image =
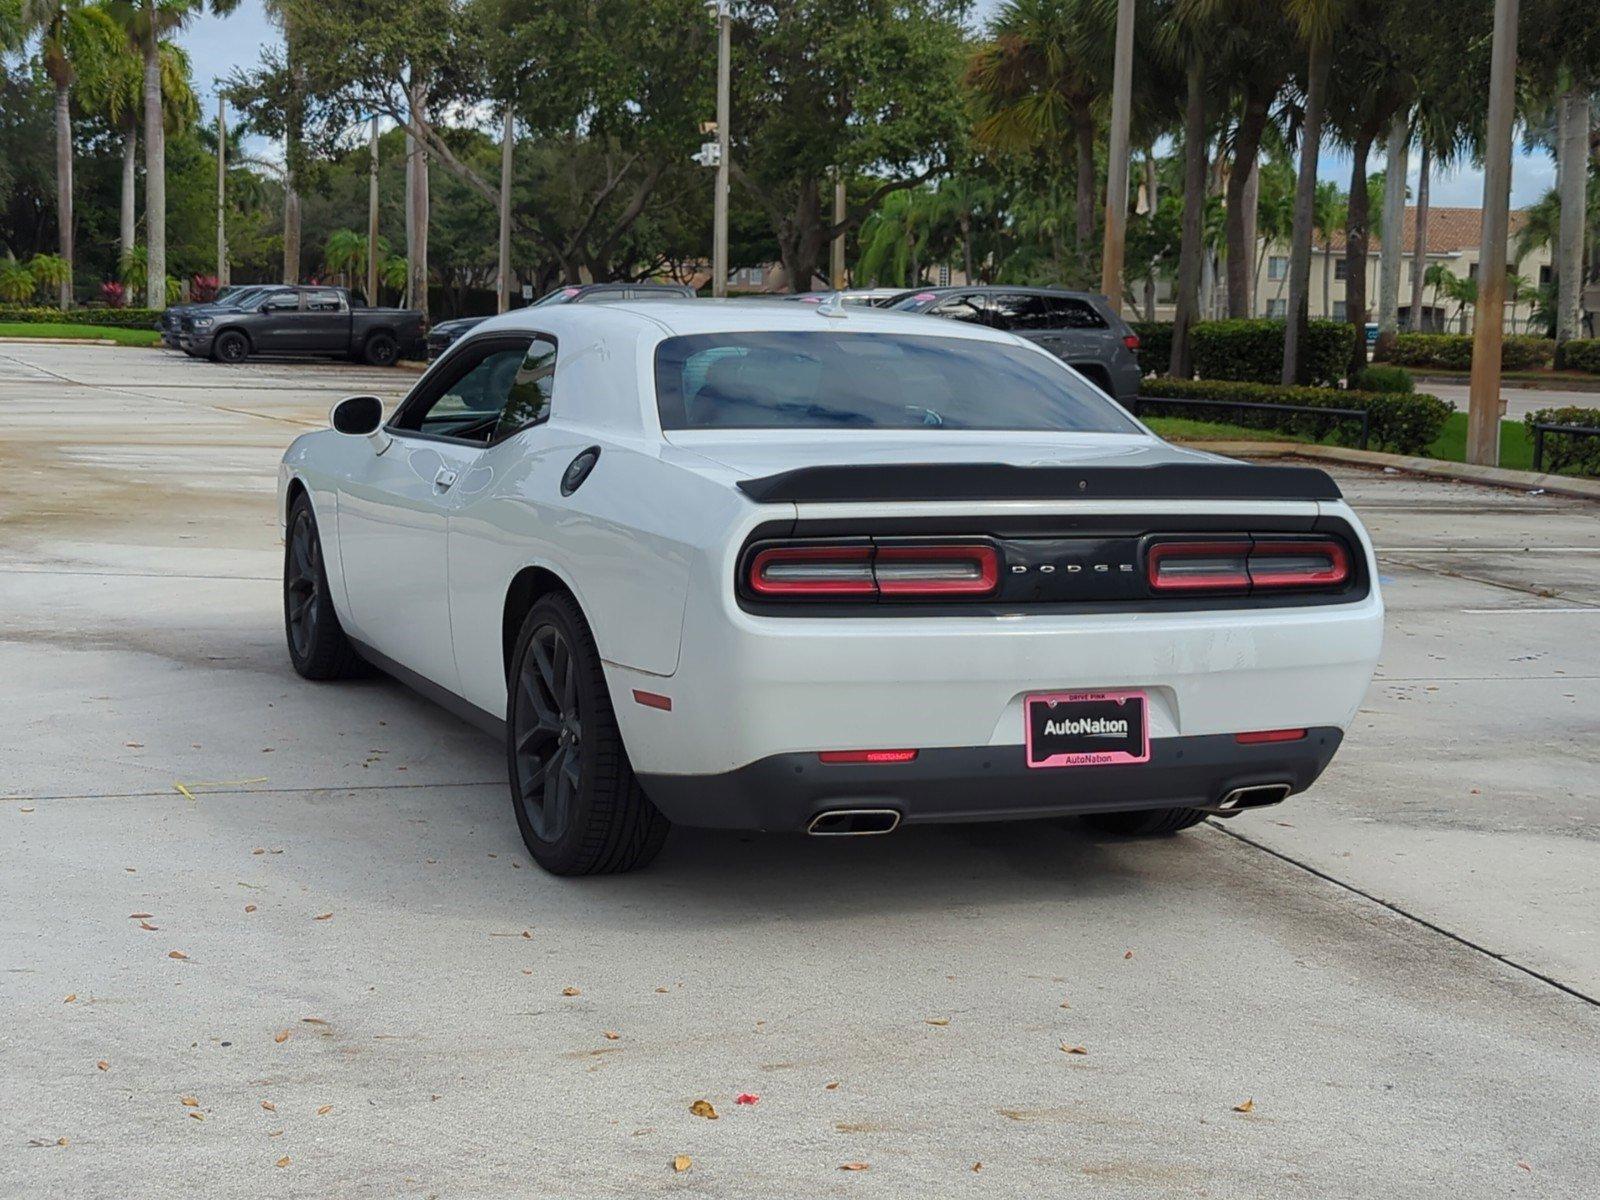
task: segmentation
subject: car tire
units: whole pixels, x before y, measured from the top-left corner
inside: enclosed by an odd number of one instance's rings
[[[235,330],[227,330],[217,336],[213,343],[211,355],[215,361],[231,364],[243,363],[250,354],[250,344],[248,338],[242,333]]]
[[[671,825],[644,793],[633,772],[616,721],[595,639],[577,603],[562,593],[538,599],[524,621],[512,657],[506,718],[508,769],[514,813],[528,851],[544,870],[563,876],[625,872],[648,864],[659,851]]]
[[[333,605],[320,543],[320,536],[310,500],[304,493],[295,499],[289,513],[285,552],[283,593],[286,638],[291,662],[296,672],[304,678],[321,681],[365,675],[367,668],[343,630]]]
[[[363,351],[364,360],[368,365],[387,367],[395,365],[400,356],[400,345],[393,335],[381,330],[370,335],[366,340]]]
[[[1201,822],[1208,815],[1204,810],[1188,807],[1169,808],[1090,814],[1081,818],[1089,827],[1100,832],[1129,837],[1160,836],[1171,835]]]

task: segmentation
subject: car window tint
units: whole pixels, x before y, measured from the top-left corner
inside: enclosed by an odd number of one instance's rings
[[[404,427],[432,434],[488,442],[497,427],[523,362],[524,351],[520,347],[491,351],[452,383],[412,422],[408,421]]]
[[[305,308],[307,312],[328,313],[335,313],[341,311],[342,301],[338,292],[328,289],[319,289],[305,293]]]
[[[1015,332],[1028,332],[1053,328],[1048,318],[1048,310],[1044,298],[1037,295],[1022,293],[992,295],[990,299],[998,327]]]
[[[533,341],[519,367],[495,432],[495,437],[503,437],[519,429],[548,419],[553,395],[557,348],[553,341],[541,338]]]
[[[929,310],[931,315],[976,324],[992,324],[992,318],[984,297],[973,295],[957,295],[947,297]]]
[[[1041,297],[1045,310],[1046,327],[1058,329],[1104,329],[1108,327],[1103,317],[1086,301],[1072,297]]]
[[[1054,359],[1033,348],[968,338],[832,332],[754,332],[679,336],[662,341],[656,352],[657,402],[663,428],[795,428],[974,429],[1033,431],[1138,432],[1138,427],[1113,402]]]
[[[296,311],[299,307],[299,296],[292,292],[270,294],[265,301],[265,305],[269,311]]]

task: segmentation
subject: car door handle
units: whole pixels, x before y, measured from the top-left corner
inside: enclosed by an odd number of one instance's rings
[[[435,489],[440,492],[448,491],[451,486],[458,480],[457,472],[447,467],[440,467],[433,481]]]

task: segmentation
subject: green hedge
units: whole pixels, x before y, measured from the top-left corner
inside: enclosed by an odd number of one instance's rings
[[[1415,392],[1415,382],[1412,374],[1402,367],[1384,364],[1371,364],[1350,381],[1350,386],[1355,390],[1386,394]]]
[[[1130,326],[1141,342],[1137,355],[1142,371],[1146,375],[1165,373],[1170,365],[1173,326],[1171,322],[1130,322]]]
[[[1203,322],[1196,325],[1190,337],[1196,374],[1202,379],[1278,384],[1281,377],[1286,323],[1278,320],[1252,319]],[[1342,379],[1354,353],[1358,331],[1351,324],[1322,320],[1312,320],[1301,360],[1305,376],[1313,385],[1334,386]]]
[[[1588,436],[1553,433],[1545,433],[1544,438],[1544,470],[1554,472],[1567,472],[1600,477],[1600,435]],[[1527,415],[1524,420],[1530,445],[1534,438],[1533,423],[1540,422],[1589,427],[1600,429],[1600,409],[1577,407],[1563,407],[1538,410]]]
[[[1392,361],[1405,366],[1439,368],[1453,370],[1471,370],[1474,337],[1470,335],[1401,333],[1397,337]],[[1500,364],[1504,370],[1528,370],[1551,366],[1555,353],[1555,343],[1552,339],[1523,335],[1504,337]]]
[[[73,324],[135,329],[153,329],[158,327],[160,313],[156,310],[145,308],[76,308],[64,311],[58,308],[37,306],[17,307],[0,305],[0,321],[42,324]]]
[[[1211,380],[1182,381],[1165,378],[1149,381],[1141,394],[1140,415],[1169,415],[1219,421],[1255,429],[1267,429],[1347,445],[1359,445],[1360,425],[1354,419],[1252,410],[1228,410],[1222,406],[1200,410],[1185,406],[1162,410],[1159,397],[1301,405],[1322,408],[1365,409],[1371,423],[1369,448],[1413,455],[1422,454],[1437,437],[1453,410],[1449,404],[1427,393],[1395,394]]]
[[[1600,374],[1600,339],[1574,339],[1562,344],[1559,351],[1559,365],[1566,369]]]

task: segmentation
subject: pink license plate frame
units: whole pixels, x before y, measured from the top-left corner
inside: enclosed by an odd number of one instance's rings
[[[1148,694],[1142,690],[1086,690],[1078,691],[1027,694],[1024,698],[1025,761],[1030,769],[1115,765],[1135,765],[1148,762],[1150,758],[1149,718],[1150,706]],[[1123,751],[1060,753],[1039,761],[1034,761],[1032,710],[1035,703],[1057,704],[1125,702],[1131,699],[1140,700],[1142,753],[1136,756]]]

